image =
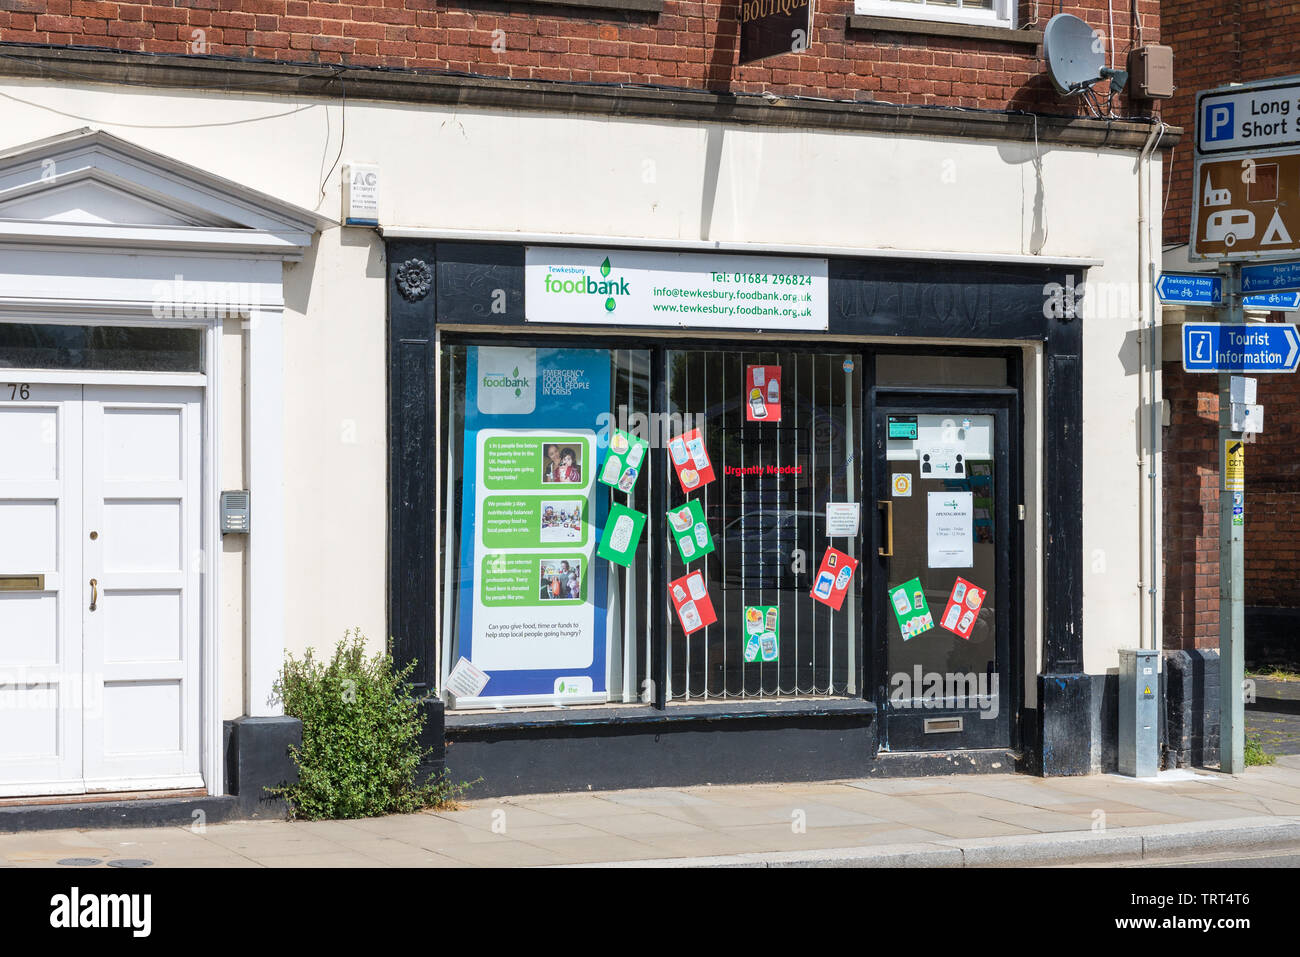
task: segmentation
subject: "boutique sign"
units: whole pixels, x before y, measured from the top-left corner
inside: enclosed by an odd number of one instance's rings
[[[809,46],[811,31],[812,0],[742,0],[739,63],[745,64],[776,55],[806,50]]]
[[[620,249],[527,247],[525,257],[525,315],[528,322],[752,329],[784,329],[824,331],[828,328],[828,260],[785,257],[757,257],[720,253],[670,253]]]

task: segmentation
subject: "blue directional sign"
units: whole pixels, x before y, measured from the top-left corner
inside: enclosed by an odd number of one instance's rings
[[[1222,278],[1214,274],[1161,274],[1157,283],[1157,292],[1161,302],[1172,304],[1191,304],[1216,305],[1222,302]]]
[[[1300,292],[1290,292],[1288,293],[1272,293],[1248,296],[1243,298],[1243,307],[1249,309],[1265,309],[1273,311],[1295,311],[1300,310]]]
[[[1300,262],[1290,261],[1259,264],[1243,265],[1241,275],[1242,293],[1247,294],[1300,290]]]
[[[1208,323],[1189,323],[1183,325],[1183,368],[1189,372],[1233,372],[1262,373],[1295,372],[1300,362],[1300,338],[1295,325],[1270,323],[1223,325]]]

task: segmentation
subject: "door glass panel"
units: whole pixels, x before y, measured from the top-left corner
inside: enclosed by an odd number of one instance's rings
[[[808,696],[854,693],[861,655],[862,569],[851,579],[838,612],[809,595],[828,544],[860,561],[860,535],[826,538],[826,504],[859,502],[861,410],[860,362],[852,355],[765,351],[692,350],[667,353],[669,416],[683,435],[697,428],[716,480],[686,490],[671,464],[667,466],[669,514],[698,502],[714,548],[700,558],[688,542],[689,555],[675,544],[669,531],[669,583],[700,570],[716,620],[687,634],[675,610],[669,608],[669,697],[678,700],[759,696]],[[761,385],[755,385],[755,367],[764,367]]]
[[[0,323],[0,368],[53,370],[64,369],[108,371],[181,372],[202,372],[202,330],[193,328],[86,326],[45,324]]]
[[[1008,360],[1002,357],[887,354],[876,357],[876,385],[881,387],[892,386],[928,387],[939,381],[946,386],[1003,386],[1008,384]]]
[[[998,593],[995,506],[995,420],[993,415],[952,414],[888,415],[886,444],[892,521],[893,555],[886,560],[887,601],[891,604],[887,643],[890,701],[894,708],[994,708],[997,692],[996,614],[1003,596]]]

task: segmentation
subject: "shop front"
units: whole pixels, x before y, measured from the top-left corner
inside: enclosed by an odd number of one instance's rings
[[[1047,589],[1046,615],[1078,618],[1067,577],[1077,571],[1079,486],[1048,478],[1026,514],[1026,456],[1078,461],[1078,323],[1046,316],[1043,291],[1063,279],[1064,266],[424,241],[389,237],[392,624],[399,659],[420,659],[423,685],[439,689],[447,708],[448,767],[498,792],[739,780],[783,780],[967,767],[995,770],[1035,766],[1040,726],[1026,702],[1025,578],[1054,573],[1065,587]],[[1026,426],[1025,401],[1045,409],[1043,439]],[[1055,520],[1045,554],[1025,543]]]

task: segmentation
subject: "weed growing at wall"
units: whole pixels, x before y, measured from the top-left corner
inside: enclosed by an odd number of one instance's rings
[[[301,661],[289,654],[273,689],[286,714],[302,720],[303,744],[292,752],[301,780],[271,792],[288,801],[291,816],[306,819],[347,819],[413,811],[449,803],[469,786],[441,779],[420,780],[419,766],[428,754],[418,743],[425,719],[419,699],[411,696],[408,681],[415,662],[398,671],[389,652],[367,658],[364,637],[358,629],[347,632],[328,663],[316,659],[310,647]]]
[[[1261,738],[1257,735],[1246,737],[1244,751],[1244,766],[1272,765],[1276,760],[1276,756],[1267,753],[1264,749]]]

